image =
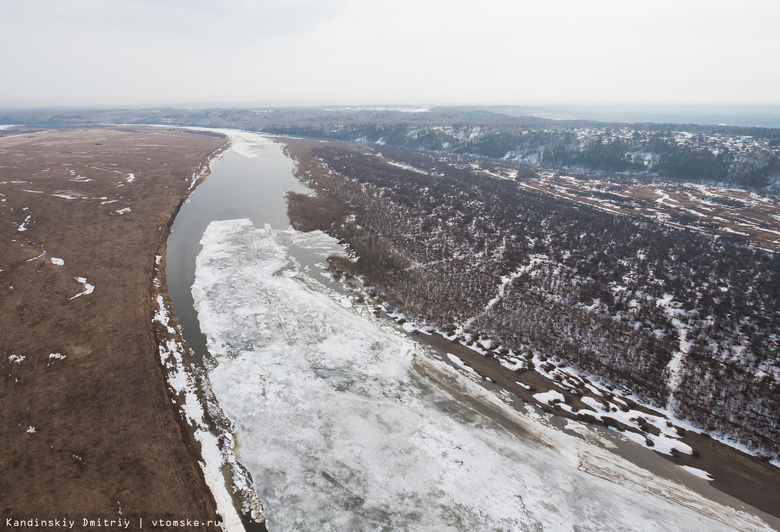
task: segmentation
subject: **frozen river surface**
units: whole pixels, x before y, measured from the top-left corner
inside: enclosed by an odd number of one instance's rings
[[[224,412],[236,425],[237,457],[252,473],[258,494],[265,505],[269,531],[432,530],[768,530],[759,519],[713,502],[672,481],[659,478],[605,449],[597,434],[584,425],[569,423],[583,438],[561,432],[537,415],[521,415],[455,369],[425,352],[358,304],[332,292],[313,279],[321,272],[297,264],[289,249],[307,248],[326,255],[337,248],[334,240],[321,233],[304,234],[289,230],[256,227],[247,219],[212,221],[204,233],[192,290],[201,329],[218,364],[209,374],[213,390]]]

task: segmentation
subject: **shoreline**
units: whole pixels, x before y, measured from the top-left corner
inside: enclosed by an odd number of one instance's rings
[[[200,162],[189,187],[179,201],[168,222],[164,237],[157,251],[153,278],[150,287],[151,300],[159,303],[159,310],[154,319],[160,325],[153,325],[159,353],[158,362],[165,377],[170,406],[179,423],[186,444],[199,468],[209,495],[216,503],[225,522],[225,531],[240,530],[266,532],[263,507],[251,484],[251,479],[235,458],[233,451],[233,435],[215,419],[214,410],[221,412],[215,398],[207,399],[203,395],[211,395],[207,374],[193,365],[189,358],[190,349],[183,338],[174,310],[173,302],[169,294],[166,274],[167,254],[167,241],[176,218],[193,191],[210,176],[212,163],[232,148],[232,139],[225,134],[226,142]],[[193,400],[198,402],[203,409],[195,408],[193,413]],[[188,379],[187,386],[181,387],[181,378]],[[226,425],[231,422],[223,420],[221,424]],[[215,449],[220,455],[213,455]],[[185,130],[194,128],[180,127]]]

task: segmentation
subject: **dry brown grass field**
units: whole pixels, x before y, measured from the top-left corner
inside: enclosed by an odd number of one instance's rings
[[[0,502],[2,519],[73,518],[79,527],[83,518],[104,519],[131,518],[131,528],[138,527],[139,518],[215,518],[215,504],[197,464],[199,447],[172,409],[152,327],[153,309],[151,295],[156,255],[164,245],[172,218],[210,154],[224,146],[228,139],[179,130],[156,128],[74,128],[58,130],[4,130],[0,139],[0,439]]]

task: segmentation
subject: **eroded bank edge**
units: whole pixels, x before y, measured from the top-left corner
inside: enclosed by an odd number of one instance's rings
[[[183,438],[193,458],[198,464],[205,484],[210,492],[222,521],[222,528],[228,531],[241,530],[266,531],[263,506],[254,490],[251,475],[236,459],[233,449],[235,445],[234,426],[221,410],[212,392],[205,368],[198,368],[189,362],[188,350],[174,312],[165,274],[167,242],[174,220],[191,192],[209,176],[211,163],[230,148],[231,142],[229,136],[223,145],[198,164],[186,193],[180,199],[170,218],[155,258],[154,275],[151,281],[150,294],[154,310],[152,321],[153,330],[158,349],[160,367],[167,384],[166,393],[179,423]]]

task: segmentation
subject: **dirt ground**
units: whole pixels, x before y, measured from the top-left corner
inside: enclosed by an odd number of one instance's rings
[[[215,504],[196,462],[200,448],[175,415],[168,396],[151,324],[153,315],[151,292],[156,254],[165,241],[171,219],[208,156],[227,142],[226,138],[162,128],[75,128],[43,131],[0,131],[0,400],[0,519],[73,519],[78,530],[85,520],[129,518],[129,529],[152,528],[151,519],[215,519]]]

